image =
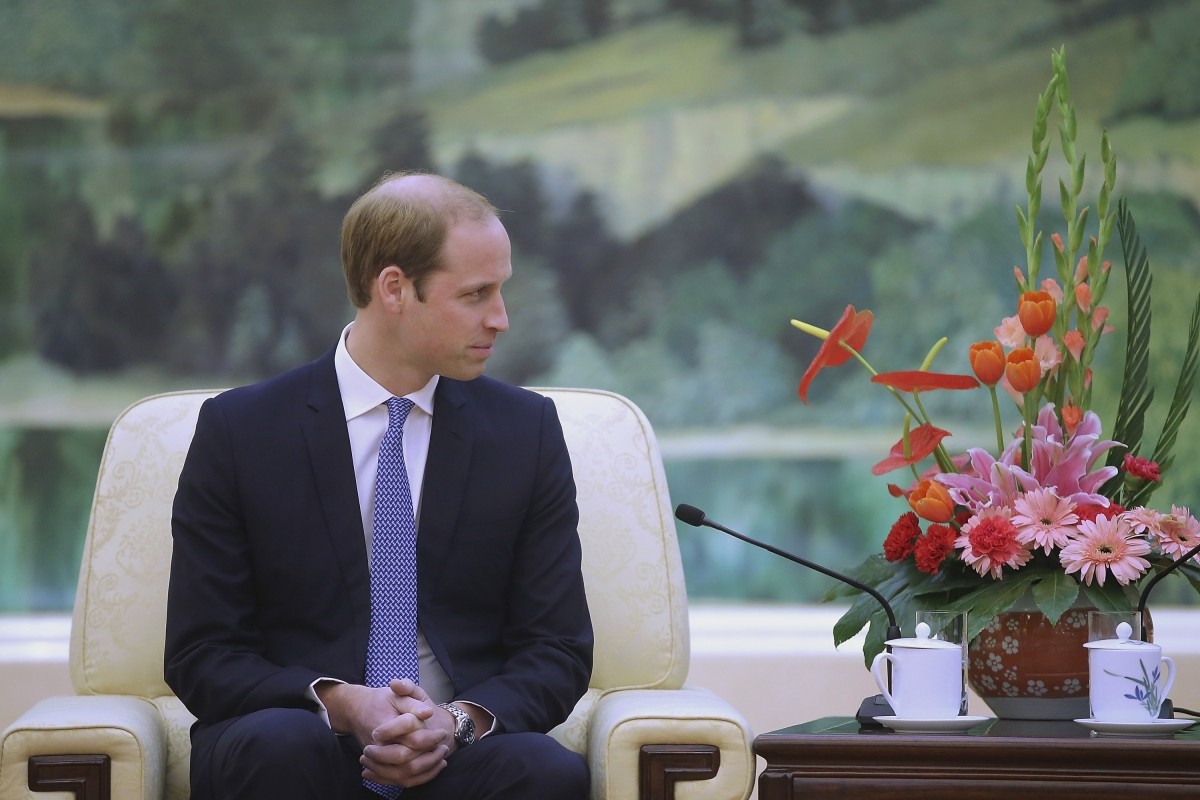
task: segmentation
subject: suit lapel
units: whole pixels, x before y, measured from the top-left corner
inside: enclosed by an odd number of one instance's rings
[[[310,413],[303,426],[310,464],[337,563],[353,608],[355,624],[355,646],[365,654],[370,616],[370,581],[365,540],[347,428],[331,352],[313,364],[308,402]]]
[[[434,587],[442,574],[451,551],[459,513],[462,504],[470,460],[473,439],[469,418],[469,409],[463,384],[443,377],[438,382],[429,450],[423,485],[418,538],[418,566],[420,599],[424,604],[431,600]]]

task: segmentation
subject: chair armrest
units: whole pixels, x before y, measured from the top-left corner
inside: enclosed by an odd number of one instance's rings
[[[752,750],[753,734],[744,716],[707,689],[686,686],[678,690],[636,689],[609,691],[597,701],[589,720],[588,757],[592,772],[592,800],[635,800],[653,797],[673,798],[675,781],[687,781],[679,794],[691,800],[745,800],[753,788],[755,762]],[[716,758],[706,758],[707,747],[716,749]]]
[[[30,761],[41,765],[34,771],[43,775],[59,766],[69,768],[85,763],[99,763],[95,758],[73,761],[39,758],[49,756],[107,756],[110,761],[111,788],[108,796],[122,800],[161,800],[164,789],[167,743],[159,712],[151,702],[140,697],[95,695],[50,697],[37,703],[7,728],[0,737],[0,796],[8,800],[38,800],[40,795],[30,790]]]

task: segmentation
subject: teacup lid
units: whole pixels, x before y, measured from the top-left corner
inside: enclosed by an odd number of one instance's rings
[[[929,625],[925,622],[921,622],[916,625],[915,638],[906,638],[892,639],[885,642],[887,646],[916,649],[961,649],[960,645],[951,642],[929,638],[931,630]]]
[[[1128,622],[1121,622],[1116,627],[1116,639],[1110,639],[1093,641],[1085,643],[1084,647],[1091,649],[1108,650],[1117,650],[1136,649],[1150,647],[1155,647],[1155,645],[1135,639],[1131,640],[1132,628]]]

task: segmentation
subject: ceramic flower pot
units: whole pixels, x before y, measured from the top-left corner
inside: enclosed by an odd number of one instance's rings
[[[1088,651],[1084,646],[1088,639],[1088,607],[1072,607],[1052,626],[1043,613],[1028,600],[995,617],[980,635],[971,641],[968,650],[968,683],[999,719],[1040,720],[1070,720],[1089,716],[1089,676]]]

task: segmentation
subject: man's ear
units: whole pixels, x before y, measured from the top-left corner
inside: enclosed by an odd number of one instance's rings
[[[398,312],[402,310],[405,304],[415,299],[415,290],[412,283],[398,266],[388,265],[378,274],[374,282],[374,292],[384,309],[394,312]]]

